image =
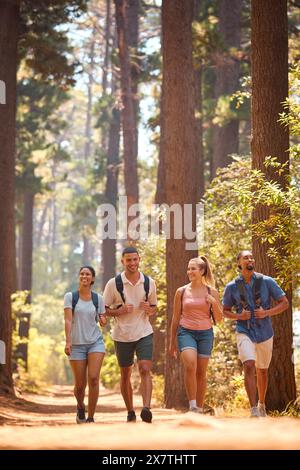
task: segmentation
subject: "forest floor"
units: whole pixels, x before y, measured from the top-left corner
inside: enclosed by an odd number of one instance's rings
[[[40,395],[24,393],[21,398],[12,398],[0,397],[0,449],[112,449],[141,449],[145,450],[158,449],[178,450],[199,449],[300,449],[300,419],[284,417],[249,419],[245,410],[240,412],[240,416],[227,416],[219,410],[215,417],[180,412],[153,406],[153,424],[143,423],[138,416],[142,400],[138,394],[134,397],[138,419],[136,423],[126,423],[126,414],[121,394],[101,389],[97,410],[95,417],[96,424],[75,425],[75,403],[71,386],[54,386]]]

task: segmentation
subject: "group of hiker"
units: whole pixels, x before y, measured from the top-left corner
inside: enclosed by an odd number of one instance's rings
[[[271,317],[285,311],[289,305],[286,295],[273,278],[254,272],[254,259],[250,250],[244,250],[237,255],[237,263],[240,275],[226,286],[222,304],[216,287],[208,257],[200,256],[189,261],[187,271],[189,283],[177,289],[175,293],[169,349],[169,353],[176,358],[179,352],[184,371],[184,379],[190,412],[204,414],[213,410],[204,404],[206,388],[206,372],[214,341],[213,325],[221,321],[225,317],[236,321],[236,335],[239,358],[243,364],[245,388],[249,399],[251,417],[266,417],[265,399],[268,383],[268,369],[272,358],[273,336]],[[64,301],[66,346],[64,351],[69,357],[74,379],[74,393],[77,403],[76,423],[93,423],[99,392],[99,382],[100,372],[105,353],[105,346],[100,326],[105,326],[108,316],[113,318],[112,337],[120,370],[120,389],[127,411],[127,422],[135,422],[137,418],[134,407],[131,379],[132,367],[136,356],[141,383],[140,387],[143,405],[140,415],[143,422],[152,423],[151,405],[152,381],[153,330],[149,318],[158,312],[155,280],[139,271],[140,257],[136,247],[128,247],[123,250],[121,259],[123,272],[108,281],[102,296],[92,291],[96,272],[92,266],[81,266],[79,273],[79,286],[77,291],[65,293]],[[86,411],[84,400],[87,383],[88,387],[88,406]]]

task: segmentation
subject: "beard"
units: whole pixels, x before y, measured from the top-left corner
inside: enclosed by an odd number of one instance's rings
[[[248,265],[246,269],[250,271],[253,271],[254,270],[254,266],[249,265],[249,267]]]

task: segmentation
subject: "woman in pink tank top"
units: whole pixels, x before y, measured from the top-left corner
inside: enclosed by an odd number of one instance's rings
[[[210,265],[208,260],[204,255],[189,261],[187,272],[190,283],[177,289],[174,300],[173,314],[171,328],[171,337],[169,351],[172,356],[177,357],[177,351],[179,350],[184,369],[184,377],[186,390],[189,401],[189,409],[194,412],[201,413],[205,413],[204,402],[206,387],[206,373],[209,359],[213,346],[213,342],[214,338],[212,324],[221,321],[222,317],[222,308],[218,292],[214,287],[215,284]]]

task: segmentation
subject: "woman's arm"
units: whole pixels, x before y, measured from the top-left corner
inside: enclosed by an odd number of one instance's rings
[[[177,356],[177,346],[176,337],[181,315],[182,303],[182,294],[183,296],[182,288],[178,288],[176,292],[174,299],[173,308],[173,313],[171,325],[171,333],[169,349],[170,354],[175,357]]]
[[[222,321],[223,317],[223,309],[221,303],[219,294],[217,290],[213,288],[211,288],[211,294],[207,294],[206,300],[211,304],[215,321],[217,323]]]
[[[71,337],[72,317],[72,309],[70,308],[66,308],[64,309],[65,327],[65,334],[66,340],[65,349],[65,353],[66,355],[70,355],[71,351]]]

